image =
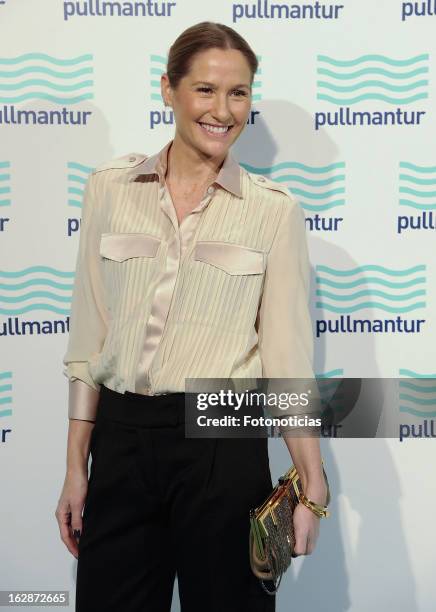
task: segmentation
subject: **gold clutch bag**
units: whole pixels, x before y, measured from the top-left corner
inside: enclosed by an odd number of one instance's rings
[[[258,507],[250,510],[250,532],[249,545],[250,563],[253,573],[260,581],[262,587],[269,595],[274,595],[277,591],[284,573],[291,564],[295,543],[293,520],[293,511],[302,498],[306,500],[301,489],[301,482],[296,469],[293,464],[286,473],[278,479],[278,483],[274,488],[268,498]],[[330,517],[327,507],[330,502],[330,492],[327,476],[323,465],[323,472],[327,487],[327,502],[318,516]],[[264,583],[265,580],[274,582],[274,590],[270,590]]]

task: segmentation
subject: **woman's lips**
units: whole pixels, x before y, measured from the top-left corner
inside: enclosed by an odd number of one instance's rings
[[[228,130],[224,132],[214,132],[210,131],[204,127],[203,126],[200,122],[197,122],[203,133],[205,133],[210,136],[216,138],[226,138],[231,131],[232,127],[234,126],[230,126]]]

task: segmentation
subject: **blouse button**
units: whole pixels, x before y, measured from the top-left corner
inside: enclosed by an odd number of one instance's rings
[[[258,179],[258,181],[263,182],[265,182],[265,177],[261,176],[259,176]]]
[[[207,190],[207,193],[212,194],[215,190],[216,189],[212,186],[209,186]]]

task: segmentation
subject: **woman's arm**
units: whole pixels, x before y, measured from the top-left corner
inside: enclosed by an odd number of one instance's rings
[[[283,410],[276,407],[270,409],[271,414],[282,417],[291,415],[306,414],[314,418],[320,416],[319,392],[313,370],[313,331],[309,307],[310,281],[310,265],[305,228],[305,215],[299,203],[290,195],[285,195],[282,217],[269,253],[264,288],[256,325],[264,378],[268,378],[268,393],[299,392],[311,389],[311,408],[299,407]],[[327,491],[322,469],[319,437],[304,436],[304,431],[320,432],[318,428],[309,429],[286,427],[280,429],[295,466],[300,476],[305,494],[316,503],[325,504]],[[292,381],[288,379],[306,379]]]
[[[98,208],[99,204],[96,193],[96,175],[91,173],[85,186],[83,202],[80,235],[76,264],[70,316],[68,344],[63,360],[65,367],[63,371],[69,380],[69,388],[68,417],[72,419],[95,421],[99,396],[100,386],[94,382],[89,371],[89,361],[91,357],[101,351],[107,331],[109,317],[105,303],[103,282],[101,277],[99,248],[101,235],[100,216]]]
[[[67,447],[66,473],[62,491],[55,512],[62,540],[73,556],[78,557],[78,541],[82,528],[82,512],[86,497],[88,485],[88,465],[91,435],[96,417],[100,392],[100,386],[93,381],[89,371],[89,361],[92,356],[100,351],[107,333],[108,319],[104,297],[104,289],[100,273],[100,263],[99,248],[101,231],[97,206],[95,175],[90,175],[85,187],[82,210],[81,226],[73,289],[67,350],[62,361],[66,368],[62,371],[69,379],[68,391],[69,395],[68,406],[69,425]]]

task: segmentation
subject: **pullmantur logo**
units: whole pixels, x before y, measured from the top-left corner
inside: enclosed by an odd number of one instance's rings
[[[377,264],[368,264],[345,270],[325,265],[316,265],[316,294],[320,299],[316,303],[316,308],[332,313],[337,316],[330,318],[324,317],[316,320],[316,338],[326,333],[337,334],[375,333],[380,334],[420,334],[427,319],[405,318],[404,315],[426,308],[426,274],[426,265],[418,265],[403,269],[393,269]],[[362,318],[357,318],[357,313],[374,310],[395,315],[376,318],[372,315]]]
[[[13,413],[12,406],[12,371],[0,371],[0,444],[6,443],[8,435],[12,432],[12,429],[2,427],[6,422],[7,417],[11,417]]]
[[[165,108],[161,94],[160,81],[160,77],[165,73],[168,57],[163,55],[150,54],[149,61],[150,68],[149,79],[150,99],[152,103],[152,107],[149,112],[149,129],[155,129],[159,127],[174,124],[174,116],[171,108]],[[262,57],[256,54],[259,63],[259,67],[255,74],[252,87],[252,101],[255,102],[262,100],[262,81],[258,78],[263,73],[260,65]],[[260,115],[260,111],[252,109],[250,113],[247,125],[255,125],[256,115]],[[197,88],[201,88],[200,84]]]
[[[436,437],[436,422],[433,417],[436,417],[436,372],[430,374],[426,373],[421,373],[408,369],[399,369],[399,375],[401,378],[399,381],[399,396],[398,400],[399,410],[404,416],[404,422],[399,424],[399,438],[401,442],[406,438],[432,438]]]
[[[409,210],[411,214],[405,214],[398,215],[397,226],[397,233],[400,234],[406,231],[413,230],[436,230],[436,165],[428,166],[424,166],[405,161],[401,161],[399,175],[399,204],[403,209],[405,213]]]
[[[295,3],[291,4],[279,3],[275,0],[257,0],[254,2],[236,3],[232,3],[232,21],[234,23],[243,19],[254,19],[259,20],[263,19],[300,20],[327,20],[325,21],[337,20],[342,16],[343,4],[327,3],[316,1],[311,3],[299,4]]]
[[[320,110],[315,112],[314,123],[315,130],[328,126],[342,127],[369,126],[383,127],[388,126],[419,126],[427,110],[418,110],[417,103],[428,98],[429,79],[425,77],[429,71],[429,54],[424,54],[399,59],[377,54],[369,54],[350,59],[340,59],[325,55],[317,55],[317,99],[338,108],[332,111]],[[375,108],[361,108],[373,102],[377,103]],[[413,105],[409,111],[403,107]]]
[[[17,271],[0,270],[0,283],[1,287],[0,302],[0,337],[65,334],[69,332],[69,318],[74,280],[74,272],[63,271],[47,265],[34,265]],[[62,315],[55,319],[53,315]]]
[[[401,2],[401,16],[403,21],[413,16],[424,17],[436,17],[436,0],[420,0],[422,1],[405,2]]]
[[[314,166],[295,161],[284,161],[271,166],[259,167],[243,163],[240,164],[248,171],[257,174],[267,175],[273,180],[288,187],[291,193],[298,199],[301,206],[308,214],[306,218],[306,226],[312,231],[337,232],[344,218],[330,214],[334,209],[345,206],[345,162],[339,162],[323,166]]]
[[[0,228],[0,232],[6,231],[6,226],[10,219],[9,217],[4,216],[7,209],[11,204],[11,191],[10,182],[11,178],[10,171],[10,162],[0,160]]]
[[[72,107],[93,99],[93,54],[87,54],[70,58],[59,58],[44,53],[33,52],[14,57],[0,57],[0,125],[43,125],[50,126],[57,125],[80,126],[87,125],[92,112],[80,109],[76,110]],[[31,107],[38,101],[48,102],[48,108]],[[26,108],[19,108],[15,105],[26,103]]]
[[[124,0],[121,2],[116,2],[104,0],[80,0],[69,1],[63,0],[64,8],[63,15],[65,22],[74,17],[119,17],[123,18],[128,17],[161,17],[168,18],[175,17],[175,10],[177,6],[177,2],[166,0],[158,0],[132,1]]]
[[[76,162],[68,162],[67,166],[68,170],[67,176],[68,190],[68,207],[70,207],[71,213],[81,212],[85,186],[90,174],[94,171],[95,168]],[[81,220],[80,216],[75,215],[67,217],[67,236],[70,237],[80,231]]]

